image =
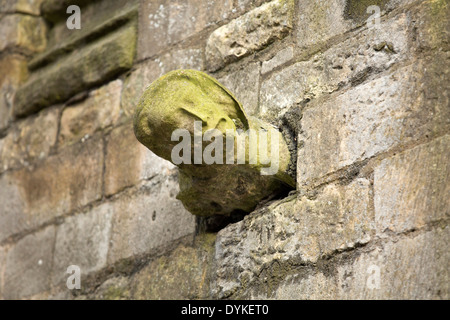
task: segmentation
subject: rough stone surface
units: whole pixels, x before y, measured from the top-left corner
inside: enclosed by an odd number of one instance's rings
[[[67,268],[72,265],[80,267],[82,277],[96,271],[100,270],[106,266],[110,235],[113,210],[111,204],[107,203],[96,207],[86,213],[78,214],[68,218],[62,224],[57,227],[56,234],[56,240],[53,259],[52,282],[55,285],[64,283],[69,275],[67,273]]]
[[[0,172],[12,168],[16,168],[24,165],[27,166],[33,159],[43,159],[50,153],[51,149],[55,144],[58,130],[58,120],[59,110],[54,108],[52,109],[44,110],[34,117],[30,117],[17,123],[3,140],[3,153],[0,149],[0,163],[1,165]]]
[[[298,1],[299,18],[297,19],[298,25],[296,29],[296,36],[298,44],[302,47],[306,47],[328,39],[333,36],[347,31],[350,27],[350,22],[344,19],[344,13],[346,0],[333,0],[324,2],[316,0],[310,1]]]
[[[346,10],[346,5],[350,6],[349,10],[352,10],[352,4],[354,4],[358,1],[346,0],[332,0],[324,2],[319,0],[313,0],[311,1],[299,1],[298,4],[299,16],[297,20],[296,36],[298,45],[303,48],[318,44],[326,41],[332,37],[343,33],[355,26],[352,20],[345,16]],[[376,5],[375,0],[371,4]]]
[[[0,177],[1,183],[0,198],[2,205],[2,222],[0,226],[0,241],[10,236],[28,229],[36,227],[56,217],[92,202],[101,198],[102,192],[103,146],[101,139],[89,139],[88,141],[74,145],[72,147],[63,149],[58,155],[53,156],[34,168],[26,168],[4,174]]]
[[[301,125],[303,132],[299,137],[300,142],[304,144],[298,153],[298,182],[302,186],[308,187],[314,185],[313,181],[325,175],[386,151],[402,143],[416,140],[420,137],[435,135],[449,127],[450,118],[448,104],[448,77],[450,73],[438,71],[441,59],[417,61],[412,65],[405,66],[379,78],[363,84],[319,105],[304,110]],[[431,101],[428,97],[434,97]]]
[[[217,297],[227,297],[231,295],[238,297],[246,290],[246,285],[254,281],[261,281],[261,286],[272,287],[271,283],[263,279],[257,280],[259,273],[276,261],[281,264],[289,262],[296,265],[315,263],[322,257],[330,255],[335,252],[342,251],[370,241],[374,226],[373,212],[370,208],[370,202],[371,192],[368,179],[357,179],[348,186],[328,185],[313,200],[303,197],[297,200],[294,196],[289,200],[282,200],[274,203],[267,208],[246,216],[243,221],[229,226],[219,232],[216,244],[217,281]]]
[[[22,239],[9,250],[7,255],[4,286],[4,299],[17,299],[23,297],[31,296],[46,291],[50,288],[50,280],[49,276],[51,271],[53,257],[52,257],[55,238],[55,226],[50,226],[43,230],[27,236]]]
[[[249,115],[253,116],[257,116],[258,112],[258,103],[260,75],[260,63],[253,63],[246,66],[241,70],[229,74],[223,78],[218,79],[218,81],[231,91],[242,104],[245,112]]]
[[[108,196],[116,193],[127,187],[138,184],[142,180],[149,179],[158,175],[169,175],[174,172],[175,167],[172,163],[157,156],[137,141],[134,135],[132,124],[126,124],[113,130],[108,140],[105,167],[105,194]]]
[[[404,237],[396,241],[391,241],[367,251],[341,265],[333,266],[331,261],[330,269],[335,270],[332,274],[328,274],[320,272],[314,272],[307,274],[298,273],[294,270],[293,274],[286,277],[270,297],[277,299],[442,299],[446,300],[449,296],[448,279],[448,270],[446,261],[450,258],[446,245],[450,238],[449,228],[446,227],[411,236]],[[374,267],[379,268],[380,274],[379,286],[372,280],[374,276]]]
[[[289,61],[294,57],[294,50],[292,46],[290,46],[278,52],[274,57],[269,60],[262,63],[261,74],[265,74],[280,66]]]
[[[0,34],[0,51],[9,50],[17,50],[27,54],[31,54],[43,51],[46,47],[46,23],[40,18],[34,17],[27,15],[13,14],[11,15],[6,15],[0,18],[0,28],[2,31]]]
[[[62,114],[59,138],[59,145],[67,143],[72,143],[80,140],[87,135],[90,136],[97,131],[115,124],[119,117],[120,113],[120,103],[122,84],[122,80],[116,80],[101,88],[90,92],[89,97],[84,101],[75,105],[65,108]]]
[[[49,105],[67,100],[71,96],[111,78],[128,69],[132,66],[135,53],[136,29],[134,25],[130,24],[88,45],[79,51],[75,51],[59,60],[58,63],[50,65],[33,73],[28,82],[20,88],[15,97],[14,114],[20,116],[29,114]],[[62,87],[60,83],[66,83]]]
[[[138,59],[141,60],[155,55],[164,49],[169,45],[186,39],[208,27],[216,25],[219,22],[228,18],[232,11],[233,7],[233,0],[220,1],[216,0],[209,1],[193,0],[177,0],[173,1],[161,0],[155,1],[145,1],[142,5],[139,20],[139,28]]]
[[[176,0],[170,2],[170,13],[168,27],[169,43],[174,43],[187,38],[207,27],[216,25],[216,23],[228,18],[233,8],[233,0],[215,0],[211,1],[193,0]]]
[[[374,199],[377,233],[392,231],[397,233],[420,228],[429,223],[445,219],[449,216],[450,201],[449,197],[450,191],[450,164],[448,160],[450,156],[450,136],[446,135],[431,142],[414,148],[382,161],[380,165],[375,168],[374,183]]]
[[[104,300],[123,300],[132,299],[131,292],[132,288],[130,282],[131,282],[130,278],[123,276],[119,276],[117,277],[111,278],[102,283],[98,289],[96,290],[94,294],[88,296],[89,299]]]
[[[380,30],[368,29],[361,31],[354,37],[350,38],[322,53],[318,54],[308,61],[299,62],[275,73],[261,84],[261,113],[263,117],[271,119],[276,117],[297,103],[306,103],[313,99],[333,92],[345,86],[352,85],[362,82],[372,74],[389,68],[396,63],[405,59],[411,49],[408,45],[408,33],[409,18],[405,13],[394,19],[384,22]]]
[[[280,39],[286,36],[292,27],[294,1],[290,0],[275,0],[258,7],[214,31],[210,36],[207,42],[206,51],[207,67],[208,71],[215,71],[221,68],[228,63],[235,61],[261,49],[277,39]]]
[[[245,12],[253,9],[260,6],[265,3],[268,2],[270,2],[270,0],[237,0],[235,9],[236,8],[239,12]]]
[[[194,233],[195,231],[195,217],[186,210],[180,201],[175,198],[178,191],[178,182],[172,176],[161,181],[155,180],[145,183],[141,188],[141,192],[136,195],[130,195],[126,194],[122,195],[113,203],[114,209],[113,223],[111,235],[110,249],[108,255],[108,263],[113,263],[125,258],[129,258],[138,255],[144,254],[172,241]]]
[[[155,80],[162,74],[161,68],[157,62],[153,60],[147,60],[137,66],[136,70],[133,70],[127,77],[124,81],[123,85],[123,89],[121,99],[121,104],[123,112],[126,118],[132,118],[134,114],[137,105],[145,89]]]
[[[48,33],[48,42],[47,49],[43,52],[33,57],[29,64],[30,68],[34,70],[45,65],[56,61],[63,56],[79,49],[94,38],[99,38],[113,31],[119,27],[129,23],[137,23],[137,8],[136,4],[137,0],[94,1],[81,0],[82,3],[78,3],[82,15],[81,22],[81,29],[68,29],[66,23],[69,15],[66,12],[69,5],[77,4],[73,2],[68,2],[65,6],[60,2],[61,7],[54,11],[54,17],[46,17],[53,22]]]
[[[27,73],[26,60],[18,55],[9,55],[0,59],[0,70],[2,70],[0,77],[0,132],[8,126],[11,120],[12,114],[12,107],[15,93],[21,83],[25,81],[27,77]]]
[[[417,17],[415,27],[412,31],[413,39],[415,46],[414,51],[418,53],[428,50],[450,51],[450,6],[447,0],[427,0],[412,9]]]
[[[0,247],[0,299],[4,299],[3,296],[3,292],[5,272],[5,268],[6,262],[7,251],[6,247]]]
[[[206,234],[196,238],[194,247],[183,245],[178,246],[174,251],[167,255],[156,259],[152,261],[133,277],[131,285],[133,289],[132,299],[163,299],[167,298],[172,299],[207,299],[210,295],[210,289],[209,287],[215,236],[210,234]]]
[[[381,22],[386,14],[386,13],[403,6],[405,7],[415,2],[421,2],[413,0],[332,0],[324,2],[319,0],[312,0],[310,1],[298,1],[298,7],[299,13],[296,35],[297,42],[301,49],[309,49],[319,47],[334,37],[337,37],[359,27],[377,29],[378,27],[374,25],[375,11],[368,10],[370,6],[377,6],[380,10]],[[383,29],[382,26],[379,30]]]
[[[0,13],[23,13],[33,15],[39,15],[40,13],[40,7],[43,0],[36,0],[32,1],[28,0],[3,0],[1,5],[0,8]]]
[[[204,62],[203,61],[203,50],[196,48],[189,48],[185,49],[175,49],[154,60],[159,63],[159,67],[161,68],[161,74],[164,74],[170,71],[180,69],[189,69],[202,70]]]

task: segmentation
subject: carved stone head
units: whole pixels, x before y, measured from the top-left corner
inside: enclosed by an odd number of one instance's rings
[[[291,188],[295,185],[293,179],[286,173],[290,160],[289,150],[280,132],[271,125],[260,120],[246,115],[241,105],[229,90],[207,74],[193,70],[177,70],[168,73],[155,81],[146,89],[137,107],[134,122],[134,129],[137,139],[157,155],[172,162],[173,150],[179,142],[173,140],[172,133],[182,128],[189,133],[189,139],[196,134],[194,123],[196,123],[202,135],[212,130],[217,133],[214,140],[215,142],[222,137],[227,141],[237,142],[240,135],[251,132],[255,134],[245,136],[245,159],[237,162],[238,147],[234,148],[232,158],[237,161],[207,164],[191,161],[187,163],[177,164],[180,169],[180,192],[178,197],[189,211],[198,215],[207,216],[219,214],[228,215],[234,211],[251,211],[262,199]],[[267,165],[262,163],[258,147],[266,136],[269,142],[277,141],[277,149],[266,148],[267,152],[272,159],[276,156],[277,168],[270,176],[261,173]],[[194,145],[189,141],[189,154],[194,158]],[[219,152],[226,153],[226,143],[221,143]],[[250,160],[250,149],[256,150],[254,161]],[[207,142],[202,146],[201,153],[207,146]]]

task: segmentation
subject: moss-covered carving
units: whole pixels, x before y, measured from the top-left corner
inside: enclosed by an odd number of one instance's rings
[[[283,136],[271,125],[253,117],[248,117],[234,95],[213,78],[201,72],[192,70],[177,70],[169,73],[152,83],[145,91],[137,107],[134,122],[135,135],[139,141],[159,156],[176,164],[180,170],[180,191],[177,197],[191,213],[202,216],[220,215],[229,215],[235,212],[251,212],[261,200],[293,188],[295,184],[294,180],[286,173],[290,162],[290,154]],[[174,161],[174,150],[178,149],[181,142],[187,143],[188,149],[184,148],[180,153],[183,161]],[[188,141],[179,141],[180,135],[172,135],[180,129],[188,135]],[[215,162],[208,161],[208,155],[212,156]],[[270,169],[274,169],[274,162],[276,170],[271,173]]]

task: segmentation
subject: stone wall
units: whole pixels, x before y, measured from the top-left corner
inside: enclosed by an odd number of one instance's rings
[[[450,3],[446,0],[271,0],[154,0],[130,1],[2,0],[0,11],[0,299],[230,299],[241,298],[324,299],[449,299],[450,127]],[[261,204],[255,211],[215,233],[204,227],[204,221],[191,215],[175,197],[178,191],[177,168],[137,143],[132,130],[133,110],[145,87],[164,73],[179,68],[202,70],[217,78],[236,95],[249,115],[255,115],[288,131],[297,146],[297,189],[286,197]],[[81,7],[81,29],[68,29],[66,8],[73,3]],[[81,268],[81,290],[68,290],[66,283],[70,264]],[[366,9],[373,4],[381,10],[379,22]]]

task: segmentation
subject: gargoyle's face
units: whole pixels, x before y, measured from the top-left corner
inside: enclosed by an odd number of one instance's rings
[[[145,130],[140,133],[136,131],[136,135],[141,142],[158,155],[169,160],[171,156],[171,150],[179,142],[171,140],[172,132],[178,129],[187,129],[193,138],[194,132],[194,121],[201,121],[203,133],[210,129],[219,129],[225,137],[226,129],[237,130],[236,125],[240,129],[248,129],[247,119],[240,105],[228,91],[212,78],[201,72],[192,70],[177,70],[169,73],[151,84],[144,94],[138,106],[135,120]]]

